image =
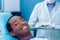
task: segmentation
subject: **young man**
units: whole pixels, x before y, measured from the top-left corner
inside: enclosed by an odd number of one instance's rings
[[[32,36],[30,32],[30,29],[28,23],[23,20],[24,19],[19,16],[13,16],[8,20],[7,24],[7,28],[11,35],[17,37],[18,39],[19,40],[27,40],[31,38],[32,38]]]

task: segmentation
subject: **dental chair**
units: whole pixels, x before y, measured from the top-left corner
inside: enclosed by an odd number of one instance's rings
[[[9,33],[6,28],[6,24],[9,18],[12,16],[11,13],[6,12],[2,12],[1,14],[0,12],[0,40],[18,40],[16,38],[12,37]]]

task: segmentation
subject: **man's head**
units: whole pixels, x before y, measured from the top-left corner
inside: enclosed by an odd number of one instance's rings
[[[46,2],[51,4],[57,1],[58,0],[45,0]]]
[[[22,36],[23,36],[29,33],[30,31],[30,29],[28,23],[23,20],[24,19],[19,16],[15,16],[11,17],[8,21],[7,26],[7,28],[13,36],[19,36],[17,37]]]

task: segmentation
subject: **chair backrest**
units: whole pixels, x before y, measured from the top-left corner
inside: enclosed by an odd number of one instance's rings
[[[16,40],[16,38],[13,38],[9,33],[6,27],[7,22],[10,17],[12,16],[11,13],[5,12],[1,13],[0,14],[0,40]]]

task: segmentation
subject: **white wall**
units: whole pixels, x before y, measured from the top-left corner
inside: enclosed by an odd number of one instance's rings
[[[20,0],[4,0],[4,11],[7,12],[19,11],[20,11]]]

